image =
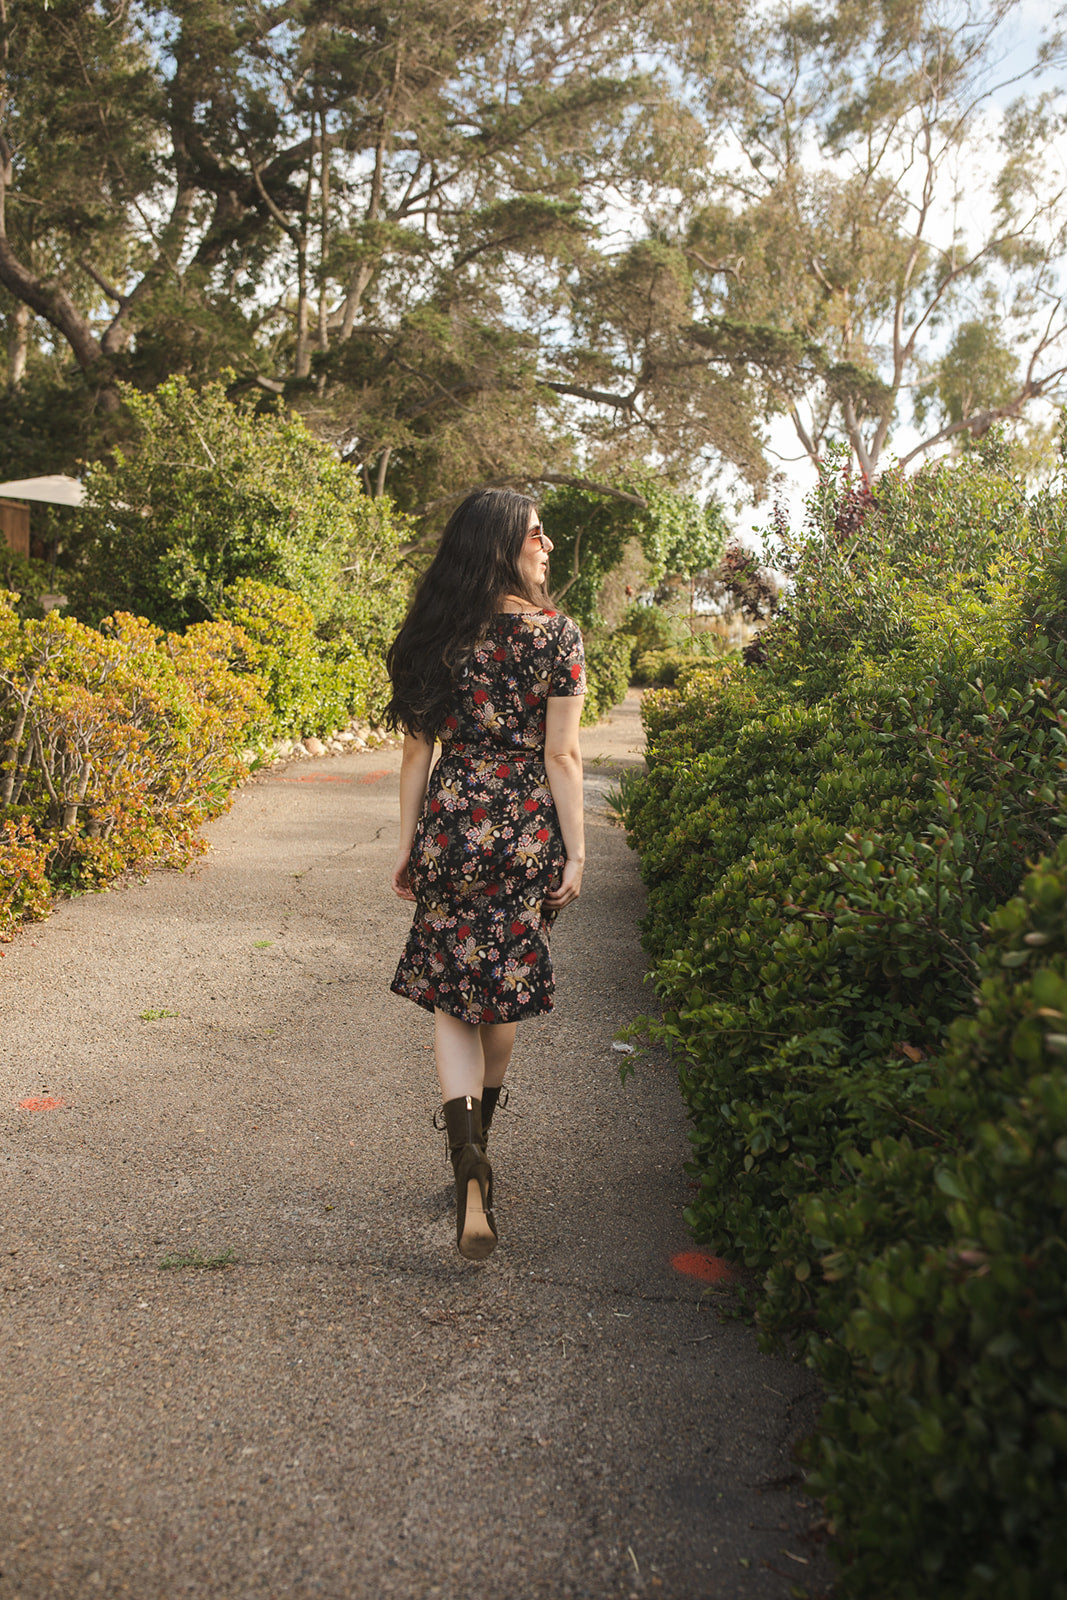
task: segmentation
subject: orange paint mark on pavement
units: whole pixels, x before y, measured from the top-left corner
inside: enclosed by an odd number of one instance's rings
[[[722,1283],[732,1281],[736,1274],[725,1261],[704,1251],[693,1250],[678,1253],[671,1258],[671,1264],[674,1269],[685,1275],[707,1283]]]
[[[19,1102],[19,1108],[30,1111],[43,1111],[56,1109],[64,1107],[66,1102],[62,1097],[50,1096],[43,1097],[29,1097]]]
[[[303,774],[290,777],[280,777],[274,781],[282,783],[299,783],[306,784],[329,783],[351,784],[358,780],[346,776],[331,774]]]
[[[280,777],[272,780],[279,783],[298,784],[336,783],[341,784],[369,784],[390,775],[389,769],[382,769],[357,777],[329,774],[320,774],[314,773]]]

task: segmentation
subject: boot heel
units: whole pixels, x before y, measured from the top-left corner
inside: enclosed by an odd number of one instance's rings
[[[465,1258],[475,1260],[485,1259],[493,1251],[498,1241],[493,1225],[492,1213],[485,1208],[482,1191],[478,1179],[473,1177],[468,1180],[465,1211],[462,1228],[458,1240],[458,1249]]]
[[[483,1260],[492,1252],[497,1242],[496,1226],[492,1211],[492,1171],[481,1144],[482,1132],[479,1101],[465,1096],[445,1103],[443,1113],[449,1136],[450,1155],[456,1180],[457,1212],[457,1248],[466,1259]]]

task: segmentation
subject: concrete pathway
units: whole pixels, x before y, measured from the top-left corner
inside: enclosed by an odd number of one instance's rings
[[[397,831],[398,750],[290,765],[252,781],[209,833],[213,851],[196,869],[65,903],[48,922],[1,947],[0,1182],[0,1598],[326,1597],[330,1600],[525,1600],[529,1597],[784,1597],[825,1587],[825,1558],[805,1534],[817,1512],[797,1494],[790,1444],[814,1414],[805,1370],[762,1356],[725,1294],[676,1271],[670,1258],[688,1249],[685,1119],[672,1068],[652,1059],[623,1087],[611,1041],[620,1025],[651,1004],[635,923],[642,904],[637,865],[602,798],[623,767],[641,762],[636,696],[585,739],[590,810],[588,889],[557,926],[557,1012],[521,1028],[510,1105],[492,1131],[501,1247],[485,1265],[457,1257],[444,1140],[429,1127],[436,1100],[428,1017],[387,992],[410,914],[387,887]]]

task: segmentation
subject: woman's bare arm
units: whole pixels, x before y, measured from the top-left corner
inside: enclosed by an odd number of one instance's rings
[[[417,825],[425,797],[433,755],[434,741],[428,741],[420,734],[405,733],[400,780],[400,842],[398,855],[392,876],[392,889],[401,898],[413,902],[415,898],[408,881],[408,865]]]
[[[546,894],[545,904],[552,910],[557,910],[579,897],[585,859],[583,770],[579,736],[579,725],[584,696],[548,697],[546,711],[545,765],[548,783],[556,808],[567,858],[560,886]]]

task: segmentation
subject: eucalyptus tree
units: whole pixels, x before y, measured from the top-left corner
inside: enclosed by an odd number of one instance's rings
[[[754,7],[742,13],[705,2],[694,6],[683,48],[710,125],[721,132],[703,203],[677,219],[676,240],[694,271],[698,311],[691,333],[715,366],[733,355],[762,388],[768,409],[787,412],[803,450],[816,461],[831,437],[846,438],[862,471],[873,473],[901,423],[911,427],[896,454],[905,462],[1063,396],[1067,359],[1063,263],[1067,210],[1062,86],[1040,87],[1041,50],[1026,52],[1020,0],[910,0]]]
[[[372,495],[388,489],[406,509],[427,509],[478,481],[597,481],[609,485],[649,454],[673,480],[726,457],[752,476],[763,470],[754,439],[754,390],[743,375],[725,382],[686,336],[692,269],[678,250],[639,237],[651,195],[681,185],[702,158],[703,128],[675,99],[660,43],[666,11],[631,0],[555,0],[535,10],[524,0],[394,0],[391,6],[339,0],[0,0],[0,278],[9,324],[49,383],[69,356],[97,410],[111,412],[123,379],[148,389],[174,373],[202,380],[232,366],[237,389],[283,396],[361,472]],[[0,428],[35,410],[18,359],[9,369],[23,391],[0,405]],[[629,249],[611,237],[610,218],[623,218]]]

